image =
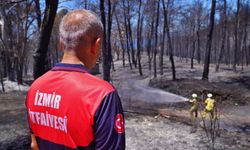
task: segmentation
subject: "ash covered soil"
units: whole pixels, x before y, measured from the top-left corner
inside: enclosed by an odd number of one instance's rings
[[[209,82],[194,78],[180,78],[175,81],[171,80],[170,80],[164,76],[150,80],[149,85],[156,88],[159,88],[172,93],[186,97],[191,97],[189,96],[193,93],[197,93],[199,99],[205,99],[207,93],[212,93],[214,98],[219,102],[223,104],[230,105],[238,105],[242,106],[246,105],[250,105],[250,76],[244,76],[244,75],[237,77],[226,77],[226,74],[223,78],[226,80],[219,81],[217,80]]]
[[[131,128],[134,132],[128,133],[127,137],[135,136],[139,133],[140,135],[138,139],[144,139],[142,140],[136,140],[131,143],[133,146],[128,145],[128,149],[181,149],[207,149],[205,144],[204,133],[200,128],[196,133],[190,135],[190,129],[191,131],[188,109],[191,107],[185,101],[184,106],[178,102],[179,107],[171,108],[162,102],[157,105],[157,96],[149,102],[138,99],[133,100],[133,91],[129,91],[135,85],[139,85],[143,82],[145,91],[148,89],[145,85],[159,89],[189,98],[192,93],[198,93],[200,102],[206,98],[206,94],[211,92],[218,103],[221,113],[221,135],[216,142],[216,149],[250,149],[250,144],[249,140],[250,132],[250,120],[249,116],[250,112],[250,67],[244,67],[244,71],[239,69],[235,74],[232,70],[231,66],[221,65],[219,72],[214,72],[215,65],[211,64],[210,67],[209,81],[201,81],[203,65],[195,62],[195,67],[191,70],[190,63],[175,57],[177,81],[172,81],[171,65],[168,59],[164,59],[164,75],[159,75],[159,70],[157,70],[158,74],[157,78],[153,78],[153,69],[149,72],[147,59],[142,59],[142,66],[143,76],[139,76],[138,69],[135,68],[131,70],[127,63],[125,69],[122,65],[122,61],[118,61],[114,62],[115,67],[115,71],[112,72],[113,83],[118,87],[118,91],[122,97],[123,103],[125,106],[125,110],[132,110],[135,112],[144,112],[154,109],[152,112],[165,115],[175,120],[166,118],[156,119],[151,116],[133,116],[129,121],[126,128]],[[145,100],[150,96],[144,92]],[[141,144],[141,148],[135,146]],[[200,108],[201,112],[204,108]]]
[[[202,103],[206,97],[207,93],[212,93],[214,98],[217,103],[217,108],[219,108],[221,118],[223,118],[221,127],[228,130],[241,130],[244,132],[250,133],[250,70],[250,66],[245,66],[242,70],[239,66],[237,72],[233,72],[230,66],[222,64],[218,72],[214,71],[215,65],[211,63],[210,68],[209,81],[205,81],[201,80],[203,65],[196,63],[192,70],[188,64],[182,61],[177,61],[176,65],[177,79],[176,81],[171,80],[171,76],[168,71],[168,73],[163,75],[156,78],[151,78],[149,82],[149,86],[156,88],[189,98],[193,93],[197,93],[199,102]],[[204,109],[200,107],[200,110]]]
[[[112,76],[113,84],[116,86],[121,97],[125,112],[126,146],[128,150],[181,150],[185,149],[192,150],[207,150],[207,143],[204,131],[200,128],[194,133],[190,133],[192,127],[187,118],[189,117],[188,110],[189,106],[182,107],[177,109],[173,108],[169,110],[167,105],[160,104],[154,104],[154,98],[152,102],[133,100],[131,84],[142,84],[144,89],[148,90],[148,85],[150,80],[150,86],[162,89],[166,91],[178,94],[188,98],[194,92],[198,93],[200,100],[204,98],[207,92],[212,92],[218,100],[222,102],[224,111],[233,118],[233,125],[246,126],[246,130],[226,130],[222,129],[215,145],[217,150],[250,150],[250,139],[249,124],[244,125],[243,123],[249,121],[249,116],[250,112],[249,101],[250,94],[249,87],[250,67],[237,73],[233,73],[227,66],[222,66],[222,70],[217,73],[213,71],[213,65],[211,65],[211,70],[209,78],[209,82],[201,81],[202,69],[202,65],[195,64],[195,68],[191,70],[188,63],[176,61],[177,81],[171,81],[171,70],[169,61],[164,62],[164,74],[155,79],[152,78],[153,73],[147,70],[147,61],[143,59],[143,71],[144,75],[140,77],[137,69],[130,70],[127,63],[125,68],[122,67],[122,61],[116,61],[115,64],[116,71],[112,72]],[[8,92],[10,93],[0,94],[0,150],[29,150],[30,141],[28,125],[26,119],[25,100],[26,92]],[[168,111],[178,114],[181,118],[169,116]],[[126,93],[121,93],[123,89],[127,90]],[[164,109],[162,114],[159,109]],[[145,94],[145,98],[150,95]],[[150,111],[153,107],[154,111]]]
[[[191,129],[192,127],[182,122],[176,121],[173,119],[169,119],[163,116],[152,113],[142,114],[127,112],[125,113],[126,135],[126,149],[131,150],[166,150],[181,150],[185,149],[194,150],[201,150],[206,149],[206,140],[203,131],[200,129],[195,133],[190,134]],[[13,92],[5,94],[0,94],[0,138],[0,150],[29,150],[30,140],[29,135],[29,131],[26,119],[25,101],[25,97],[26,93],[22,92]],[[238,150],[248,150],[250,147],[250,135],[245,133],[229,132],[224,132],[219,138],[216,144],[217,149]]]
[[[25,101],[26,93],[22,92],[12,92],[10,93],[0,94],[0,150],[17,150],[21,149],[26,150],[30,149],[29,146],[30,145],[29,128],[27,122],[25,106]]]
[[[225,105],[231,106],[236,105],[244,106],[248,105],[250,109],[250,66],[245,66],[242,68],[237,66],[237,72],[233,72],[232,66],[223,64],[221,64],[218,72],[215,71],[215,64],[210,64],[209,80],[205,81],[201,80],[202,75],[203,71],[203,64],[198,64],[195,60],[194,68],[190,68],[190,62],[176,58],[176,70],[177,80],[172,82],[171,78],[172,79],[170,63],[165,62],[166,68],[164,68],[166,73],[156,78],[150,78],[149,85],[156,88],[162,89],[166,91],[174,93],[185,97],[189,97],[193,93],[197,93],[199,99],[205,99],[207,94],[208,93],[212,93],[215,99]]]
[[[190,133],[192,127],[188,125],[181,122],[170,119],[164,117],[159,115],[155,116],[149,115],[147,116],[143,115],[127,114],[126,131],[127,131],[126,135],[127,139],[127,149],[132,150],[181,150],[185,149],[190,150],[207,150],[207,141],[204,135],[205,134],[200,128],[194,133]],[[219,138],[218,136],[215,146],[217,150],[249,150],[250,146],[250,134],[232,132],[222,131]]]

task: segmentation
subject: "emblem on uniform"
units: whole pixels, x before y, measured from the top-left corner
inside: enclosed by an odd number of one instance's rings
[[[117,114],[115,118],[114,127],[117,133],[124,133],[124,120],[122,114]]]

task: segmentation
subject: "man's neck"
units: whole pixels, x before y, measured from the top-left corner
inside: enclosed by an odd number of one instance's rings
[[[84,65],[84,63],[82,61],[81,62],[79,58],[73,55],[72,55],[65,53],[63,56],[61,63],[74,64],[80,64]]]

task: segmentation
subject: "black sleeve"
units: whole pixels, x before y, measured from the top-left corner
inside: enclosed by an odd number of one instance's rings
[[[124,120],[124,116],[122,107],[120,99],[117,92],[115,91],[110,93],[103,99],[103,101],[97,110],[95,114],[94,130],[95,142],[94,140],[96,150],[124,150],[125,148],[125,135]]]

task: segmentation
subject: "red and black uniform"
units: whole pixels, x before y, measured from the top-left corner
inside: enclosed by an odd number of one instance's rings
[[[36,80],[31,86],[27,96],[26,103],[28,114],[28,118],[31,131],[35,136],[40,150],[57,150],[59,149],[67,150],[75,149],[73,150],[92,149],[109,150],[125,149],[124,115],[121,103],[117,92],[112,85],[88,73],[87,69],[83,65],[75,64],[67,64],[59,63],[51,70]]]

